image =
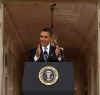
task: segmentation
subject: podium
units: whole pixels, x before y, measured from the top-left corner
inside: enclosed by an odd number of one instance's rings
[[[73,64],[70,62],[50,62],[46,63],[42,62],[25,62],[24,68],[24,72],[22,84],[22,91],[24,94],[25,95],[74,95],[74,73]],[[44,71],[41,69],[45,69],[43,68],[47,67],[49,66],[55,68],[56,71],[57,69],[58,74],[56,82],[54,84],[50,85],[46,84],[48,85],[42,83],[41,80],[43,81],[43,78],[40,79],[42,80],[38,79],[41,77],[39,77],[40,71]],[[45,74],[40,73],[43,75]],[[57,73],[53,74],[56,75],[56,74]]]

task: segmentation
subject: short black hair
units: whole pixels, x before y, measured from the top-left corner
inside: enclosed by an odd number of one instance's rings
[[[49,27],[45,27],[41,30],[47,32],[50,34],[51,37],[53,34],[53,32],[51,28]]]

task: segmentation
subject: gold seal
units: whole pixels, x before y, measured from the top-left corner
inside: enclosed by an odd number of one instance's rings
[[[54,67],[50,66],[46,66],[42,68],[41,67],[39,74],[39,79],[42,84],[50,86],[51,85],[55,84],[57,82],[58,78],[58,72]]]

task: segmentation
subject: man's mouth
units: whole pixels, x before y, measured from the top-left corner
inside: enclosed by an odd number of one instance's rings
[[[46,43],[46,41],[42,41],[42,43]]]

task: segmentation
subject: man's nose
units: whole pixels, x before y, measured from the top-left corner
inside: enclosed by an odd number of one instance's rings
[[[42,40],[45,40],[45,37],[43,37]]]

